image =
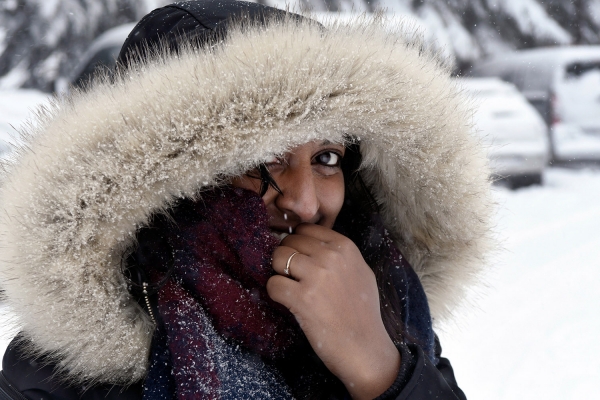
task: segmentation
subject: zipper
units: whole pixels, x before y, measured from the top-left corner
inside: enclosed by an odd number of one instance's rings
[[[0,371],[0,400],[29,400],[15,388],[11,385],[4,375],[2,371]]]

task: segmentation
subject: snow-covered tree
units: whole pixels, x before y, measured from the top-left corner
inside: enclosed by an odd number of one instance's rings
[[[52,83],[59,74],[65,74],[77,63],[77,59],[94,38],[104,31],[114,26],[139,19],[144,14],[162,2],[158,0],[1,0],[0,8],[0,87],[25,87],[36,88],[48,91],[52,89]]]
[[[382,9],[398,14],[408,14],[416,18],[426,28],[429,39],[434,40],[454,59],[458,70],[468,67],[472,62],[483,57],[516,49],[577,43],[600,43],[600,0],[255,0],[261,3],[282,8],[287,6],[318,11],[371,11]],[[51,91],[53,81],[59,76],[66,76],[91,41],[103,31],[119,24],[136,20],[153,8],[166,4],[170,0],[0,0],[0,87],[30,87]]]
[[[542,5],[542,0],[414,0],[413,4],[416,13],[424,19],[428,25],[440,25],[439,30],[447,32],[449,38],[448,42],[453,47],[459,69],[466,68],[475,60],[487,56],[514,50],[542,46],[564,45],[572,43],[572,38],[570,34]]]
[[[568,31],[572,35],[574,43],[580,44],[595,43],[600,43],[600,31],[598,28],[600,25],[600,0],[572,0],[568,1],[560,0],[546,0],[541,3],[550,15],[554,17],[558,23]]]

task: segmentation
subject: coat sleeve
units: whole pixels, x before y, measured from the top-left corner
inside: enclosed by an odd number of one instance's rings
[[[2,371],[0,371],[0,400],[21,400],[34,399],[57,400],[140,400],[142,396],[142,389],[141,384],[125,387],[110,385],[99,385],[88,388],[80,388],[69,385],[65,382],[57,379],[55,369],[42,359],[29,356],[21,348],[23,341],[20,337],[16,337],[9,345],[4,355],[2,363]]]
[[[449,360],[441,357],[441,346],[436,335],[435,340],[435,352],[438,363],[434,364],[418,345],[399,344],[398,349],[401,354],[402,364],[397,378],[393,385],[375,400],[423,400],[427,399],[450,400],[466,400],[466,396],[458,386]]]

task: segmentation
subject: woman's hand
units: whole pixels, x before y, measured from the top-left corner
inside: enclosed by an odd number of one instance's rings
[[[400,355],[385,329],[381,317],[378,290],[374,274],[364,260],[358,249],[350,239],[328,228],[312,224],[301,224],[295,228],[295,234],[287,236],[273,254],[273,266],[278,275],[271,277],[266,286],[271,298],[287,307],[295,316],[314,350],[330,371],[340,379],[354,399],[373,398],[381,394],[395,381],[400,365]],[[289,277],[284,274],[287,261],[294,252],[298,252],[290,262]]]

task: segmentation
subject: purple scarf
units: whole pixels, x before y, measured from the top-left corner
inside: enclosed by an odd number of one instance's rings
[[[260,398],[267,394],[288,398],[286,386],[276,370],[263,363],[256,363],[256,355],[267,362],[280,360],[299,346],[305,345],[304,337],[294,318],[286,308],[272,301],[266,291],[266,282],[274,273],[271,264],[272,253],[279,243],[268,228],[268,215],[264,203],[258,195],[243,189],[227,187],[204,193],[199,201],[184,200],[175,210],[170,221],[164,220],[154,226],[155,234],[149,246],[155,254],[155,261],[146,266],[154,285],[163,278],[164,272],[155,267],[167,256],[164,244],[166,238],[173,253],[174,267],[171,277],[159,290],[153,302],[158,328],[153,341],[150,372],[145,384],[145,398],[172,398],[183,399],[248,397],[249,393],[237,393],[231,383],[232,376],[265,380],[265,375],[271,375],[256,388],[244,389],[255,392],[253,397]]]
[[[144,383],[144,399],[238,399],[291,398],[320,393],[331,399],[346,399],[347,392],[339,380],[329,372],[315,354],[291,313],[284,307],[270,300],[266,291],[266,282],[274,273],[271,264],[272,254],[279,241],[273,237],[268,227],[268,215],[262,199],[253,192],[237,188],[224,187],[203,193],[198,201],[183,200],[168,217],[157,217],[138,234],[139,243],[134,262],[151,277],[151,284],[155,285],[167,275],[170,265],[174,266],[170,278],[150,300],[157,327],[153,337],[148,375]],[[354,241],[369,265],[383,265],[386,283],[392,283],[403,324],[397,327],[417,340],[428,354],[433,352],[433,336],[426,297],[416,275],[397,249],[378,216],[369,216],[355,207],[344,207],[334,228]]]

